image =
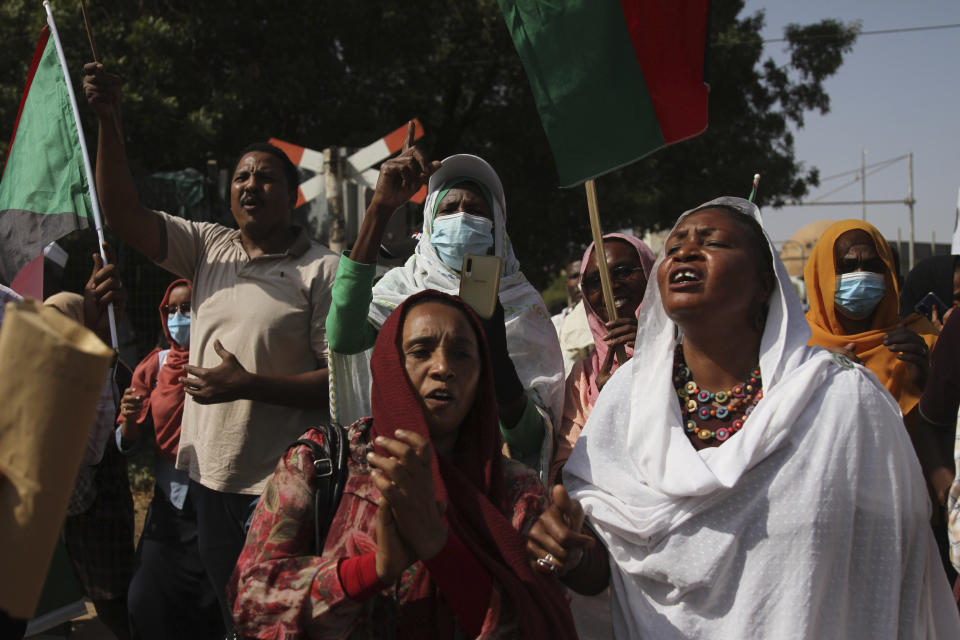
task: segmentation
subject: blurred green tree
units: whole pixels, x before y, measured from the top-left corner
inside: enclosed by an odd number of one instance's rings
[[[553,162],[522,67],[494,0],[388,0],[332,3],[307,1],[225,0],[219,2],[87,0],[101,61],[125,78],[124,132],[134,175],[189,166],[201,169],[209,159],[230,167],[238,150],[250,142],[274,136],[314,148],[364,145],[416,115],[428,130],[421,147],[433,158],[465,151],[483,156],[500,172],[507,195],[510,233],[527,277],[542,287],[568,255],[590,242],[583,189],[559,190]],[[688,207],[721,194],[748,193],[753,172],[763,173],[760,204],[801,197],[819,182],[816,167],[806,167],[795,158],[792,129],[803,126],[805,113],[829,111],[829,100],[822,83],[837,70],[854,42],[859,27],[830,20],[784,29],[789,62],[781,65],[763,56],[763,12],[743,16],[743,0],[713,0],[707,77],[710,87],[710,128],[697,138],[670,147],[597,181],[604,229],[663,227]],[[42,6],[35,0],[5,0],[0,9],[0,101],[0,136],[7,141],[15,119],[30,57],[44,19]],[[78,2],[57,3],[57,21],[78,91],[82,65],[90,56]],[[93,115],[81,105],[89,139],[95,137]]]

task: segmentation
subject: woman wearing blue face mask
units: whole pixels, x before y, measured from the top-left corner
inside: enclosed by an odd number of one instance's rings
[[[429,288],[457,296],[460,285],[460,270],[464,254],[499,256],[504,262],[499,294],[502,309],[485,323],[494,369],[502,433],[514,456],[544,470],[549,458],[552,429],[562,414],[564,373],[560,346],[541,296],[523,276],[506,231],[506,206],[502,185],[494,169],[482,158],[464,154],[452,156],[440,162],[427,162],[412,143],[412,124],[403,153],[383,164],[376,189],[352,251],[341,258],[326,324],[330,353],[331,415],[345,425],[370,414],[369,351],[385,318],[409,296]],[[403,205],[426,183],[428,193],[424,207],[423,230],[415,251],[404,266],[389,271],[374,287],[376,260],[386,224],[397,208]]]
[[[219,606],[210,581],[200,561],[195,511],[188,490],[190,475],[175,468],[184,405],[183,366],[188,363],[192,286],[188,280],[179,279],[169,285],[159,307],[161,326],[170,348],[156,348],[142,360],[135,369],[130,387],[124,392],[115,437],[120,451],[125,454],[133,453],[147,436],[154,440],[156,455],[154,466],[155,490],[138,548],[136,571],[129,586],[128,601],[130,624],[137,638],[209,638],[224,634]]]
[[[899,295],[892,254],[886,241],[878,230],[868,223],[856,220],[846,220],[834,224],[821,236],[805,267],[804,274],[810,306],[807,316],[812,332],[811,343],[843,354],[873,371],[898,402],[904,415],[908,416],[916,406],[924,387],[929,370],[929,354],[936,340],[936,330],[924,317],[914,314],[901,321],[899,317]]]

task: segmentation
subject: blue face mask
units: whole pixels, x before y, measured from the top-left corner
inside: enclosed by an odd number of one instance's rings
[[[190,316],[177,311],[176,313],[167,315],[167,327],[171,337],[177,344],[183,348],[189,348],[190,322]]]
[[[430,242],[443,262],[452,269],[459,272],[462,267],[463,256],[467,254],[484,255],[493,244],[493,222],[487,218],[463,212],[437,217],[434,221]]]
[[[864,271],[842,274],[838,278],[835,294],[835,305],[845,317],[855,320],[860,320],[869,316],[877,307],[886,293],[885,275]]]

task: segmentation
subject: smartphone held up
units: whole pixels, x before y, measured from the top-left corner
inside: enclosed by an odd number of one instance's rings
[[[937,317],[942,319],[946,313],[948,309],[947,305],[931,290],[915,305],[914,310],[918,314],[922,315],[928,319],[932,319],[934,308],[937,312]]]
[[[486,320],[492,316],[496,308],[503,262],[501,258],[496,256],[466,254],[463,258],[459,295],[474,311],[477,315]]]

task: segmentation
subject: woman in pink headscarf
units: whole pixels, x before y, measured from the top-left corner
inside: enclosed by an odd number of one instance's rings
[[[604,385],[619,365],[615,357],[617,347],[623,345],[627,357],[632,356],[637,330],[637,318],[655,255],[645,243],[632,235],[612,233],[604,236],[604,251],[611,276],[617,319],[610,322],[603,298],[596,252],[592,242],[583,256],[580,284],[589,325],[594,338],[595,348],[592,354],[576,363],[567,378],[562,419],[556,437],[553,460],[550,466],[550,477],[553,482],[560,482],[560,471],[570,454]]]

